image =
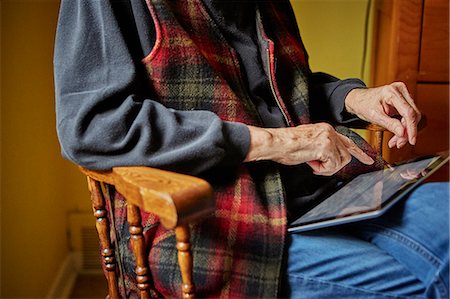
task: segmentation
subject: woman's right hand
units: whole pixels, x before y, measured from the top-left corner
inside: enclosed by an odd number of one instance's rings
[[[244,161],[248,162],[264,160],[271,160],[286,165],[295,165],[303,163],[307,163],[317,175],[331,176],[337,172],[350,162],[352,156],[365,164],[369,165],[374,163],[373,159],[362,151],[354,142],[347,137],[335,131],[333,127],[326,123],[317,123],[285,128],[264,128],[249,126],[250,134],[250,148]]]

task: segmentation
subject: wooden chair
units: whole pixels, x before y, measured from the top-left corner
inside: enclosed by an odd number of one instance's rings
[[[147,167],[116,167],[106,172],[89,170],[80,167],[81,171],[87,176],[89,191],[90,189],[94,216],[97,218],[96,226],[100,241],[103,268],[107,274],[109,298],[119,298],[118,281],[116,270],[115,252],[110,239],[110,225],[107,215],[103,190],[105,184],[113,185],[117,191],[121,193],[127,201],[127,219],[131,236],[131,242],[136,261],[136,282],[142,298],[149,298],[149,271],[140,216],[140,210],[153,213],[159,217],[163,226],[168,229],[174,229],[177,242],[174,246],[178,249],[178,261],[182,277],[182,287],[183,298],[193,298],[195,294],[195,287],[192,278],[192,267],[193,263],[190,248],[190,233],[188,224],[199,220],[203,217],[213,213],[215,206],[212,188],[206,181],[193,177]],[[384,128],[370,124],[359,128],[363,128],[371,132],[369,142],[378,152],[382,153],[383,136]]]
[[[105,183],[111,185],[127,199],[127,219],[131,236],[131,243],[136,262],[137,286],[140,291],[141,298],[149,298],[149,270],[145,248],[140,212],[142,210],[156,214],[165,228],[175,230],[178,253],[178,262],[180,267],[183,283],[182,288],[183,298],[194,298],[195,289],[192,279],[192,257],[190,249],[190,233],[188,224],[212,213],[215,206],[212,188],[206,181],[193,177],[156,169],[147,167],[115,167],[111,171],[105,172],[96,171],[80,168],[83,173],[87,175],[89,189],[91,193],[93,212],[97,219],[96,226],[100,241],[103,268],[107,274],[107,281],[109,293],[109,298],[120,298],[119,293],[115,254],[110,238],[110,224],[106,212],[104,194],[101,189]]]

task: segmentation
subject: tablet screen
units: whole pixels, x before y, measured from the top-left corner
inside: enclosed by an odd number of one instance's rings
[[[435,163],[443,160],[438,156],[417,161],[411,162],[382,170],[359,175],[341,187],[337,191],[292,223],[292,227],[339,219],[381,210],[413,187],[414,183],[421,181],[431,169],[444,163]]]

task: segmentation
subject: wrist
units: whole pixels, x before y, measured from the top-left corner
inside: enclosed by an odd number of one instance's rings
[[[243,162],[249,162],[265,160],[270,160],[270,156],[269,149],[273,148],[274,137],[273,133],[271,129],[259,128],[261,127],[248,126],[250,133],[250,144],[248,152]]]
[[[347,95],[344,101],[344,105],[346,112],[353,114],[356,114],[356,112],[354,108],[355,106],[355,104],[358,98],[359,92],[360,94],[361,89],[357,88],[353,89],[347,94]]]

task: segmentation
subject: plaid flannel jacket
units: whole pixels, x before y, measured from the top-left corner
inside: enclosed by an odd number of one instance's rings
[[[194,259],[194,278],[198,297],[249,298],[273,298],[277,296],[284,251],[287,220],[284,193],[279,173],[274,163],[263,162],[252,165],[243,165],[237,169],[223,171],[211,182],[215,190],[216,210],[213,216],[192,228],[192,247]],[[258,114],[244,86],[236,53],[228,44],[200,0],[146,0],[157,31],[156,43],[150,54],[141,61],[147,68],[149,82],[159,101],[167,107],[180,110],[190,110],[199,109],[213,111],[223,120],[240,122],[257,126],[261,124]],[[287,123],[292,126],[309,122],[307,77],[310,72],[305,51],[292,15],[285,12],[291,12],[288,1],[262,1],[258,4],[257,17],[257,31],[264,64],[274,95]],[[174,234],[160,226],[155,215],[142,212],[145,239],[151,249],[148,257],[153,283],[153,296],[181,297],[181,279],[177,262]],[[137,297],[137,290],[133,282],[135,278],[134,260],[130,247],[125,202],[121,195],[109,188],[111,199],[108,206],[112,212],[115,231],[116,250],[124,262],[119,266],[124,278],[120,281],[122,297]],[[358,144],[363,145],[363,141],[358,139]],[[341,128],[341,132],[351,134]]]

